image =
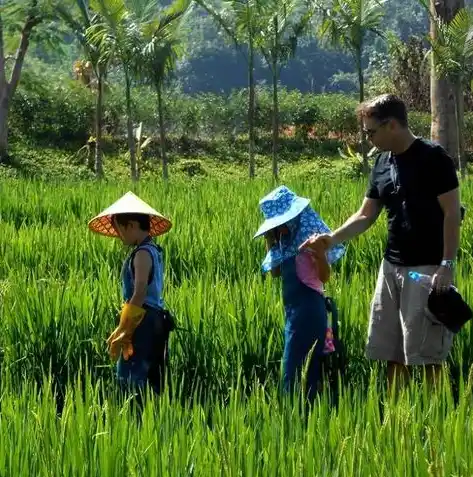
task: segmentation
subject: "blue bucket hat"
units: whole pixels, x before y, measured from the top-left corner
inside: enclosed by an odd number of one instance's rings
[[[310,199],[299,197],[285,186],[280,186],[259,201],[260,208],[266,220],[259,228],[253,238],[261,237],[267,232],[282,225],[286,225],[291,233],[279,243],[273,246],[268,252],[262,264],[262,271],[266,272],[278,266],[285,260],[299,254],[299,248],[311,235],[316,234],[331,233],[330,229],[313,209],[309,205]],[[345,252],[345,247],[340,244],[332,248],[327,253],[327,260],[331,264],[340,259]]]

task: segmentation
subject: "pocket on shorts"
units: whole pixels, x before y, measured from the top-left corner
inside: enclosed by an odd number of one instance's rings
[[[449,351],[453,337],[451,333],[445,326],[435,319],[435,317],[428,312],[426,312],[424,320],[423,333],[420,350],[420,356],[425,357],[439,359],[445,359]]]

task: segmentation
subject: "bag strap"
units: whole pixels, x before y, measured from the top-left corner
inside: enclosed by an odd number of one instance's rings
[[[405,200],[404,190],[400,181],[400,177],[397,165],[395,161],[392,157],[392,153],[390,151],[386,152],[388,161],[390,164],[390,171],[391,179],[395,188],[400,196],[402,200]],[[460,224],[463,222],[466,212],[466,208],[464,204],[460,204],[460,213],[461,217]]]

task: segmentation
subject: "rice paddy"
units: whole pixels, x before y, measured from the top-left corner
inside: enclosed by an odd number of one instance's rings
[[[348,360],[336,406],[325,391],[311,410],[282,395],[280,388],[280,363],[283,347],[283,313],[279,281],[261,276],[260,265],[264,255],[264,242],[251,240],[261,220],[257,201],[273,187],[268,181],[143,182],[133,187],[134,192],[173,221],[173,229],[159,241],[166,253],[165,300],[182,328],[171,336],[172,391],[157,398],[149,396],[140,415],[131,400],[122,401],[115,393],[114,368],[108,357],[105,340],[115,325],[121,304],[119,271],[127,251],[118,241],[91,234],[86,221],[129,190],[129,184],[51,183],[6,180],[0,189],[0,310],[1,316],[0,475],[77,476],[155,475],[160,476],[349,476],[353,475],[406,476],[473,476],[472,337],[470,323],[457,336],[447,367],[451,384],[434,393],[423,387],[420,374],[397,400],[385,392],[385,369],[364,359],[369,307],[385,239],[384,215],[368,233],[349,244],[345,258],[335,265],[327,291],[339,308],[340,330]],[[306,196],[330,227],[337,227],[359,207],[365,188],[364,182],[313,177],[286,183],[299,195]],[[473,285],[471,281],[473,216],[468,209],[463,227],[457,285],[468,302],[473,304]],[[473,187],[469,181],[462,183],[462,200],[470,209]]]

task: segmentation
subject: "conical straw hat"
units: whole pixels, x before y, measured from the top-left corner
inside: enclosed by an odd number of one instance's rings
[[[112,217],[117,214],[128,213],[136,213],[150,216],[150,236],[156,236],[161,235],[169,231],[172,226],[170,220],[166,218],[134,194],[133,192],[129,191],[117,201],[91,220],[88,224],[89,229],[94,232],[110,237],[118,237],[118,234],[113,225],[112,221]]]

